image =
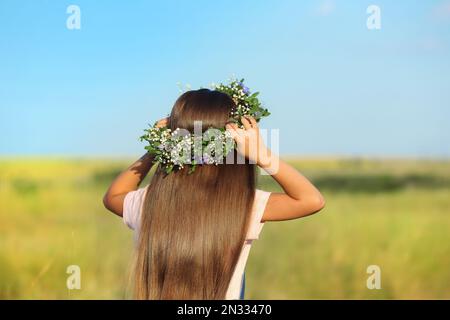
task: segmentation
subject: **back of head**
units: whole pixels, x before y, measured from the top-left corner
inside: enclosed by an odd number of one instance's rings
[[[201,165],[190,175],[187,167],[167,176],[161,168],[157,169],[148,188],[141,220],[135,268],[135,297],[139,299],[224,299],[229,284],[243,245],[255,189],[255,166],[250,164],[235,164]],[[170,115],[169,126],[172,130],[182,128],[193,132],[195,121],[201,121],[203,131],[210,127],[221,128],[225,126],[235,102],[227,94],[202,88],[201,90],[185,92],[176,102]]]

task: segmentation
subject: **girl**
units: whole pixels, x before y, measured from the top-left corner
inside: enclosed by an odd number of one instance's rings
[[[244,278],[243,274],[252,241],[257,239],[265,222],[295,219],[315,213],[324,208],[324,200],[321,194],[308,180],[292,167],[281,160],[266,147],[260,135],[257,123],[253,117],[240,118],[243,127],[228,123],[230,112],[235,106],[233,99],[223,92],[203,89],[184,93],[176,102],[169,117],[158,122],[157,127],[184,128],[193,133],[194,121],[202,121],[202,128],[226,128],[236,142],[233,157],[244,156],[248,161],[244,164],[199,165],[193,173],[189,173],[187,168],[168,174],[158,165],[149,185],[144,188],[138,189],[152,166],[152,157],[148,152],[115,179],[104,197],[104,207],[123,218],[124,222],[137,233],[136,258],[134,269],[134,290],[136,299],[238,299],[243,297]],[[284,193],[272,193],[255,189],[255,164],[268,172],[283,189]]]

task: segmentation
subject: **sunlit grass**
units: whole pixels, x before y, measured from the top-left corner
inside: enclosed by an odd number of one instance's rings
[[[247,267],[247,287],[246,298],[286,298],[290,299],[341,298],[396,298],[450,298],[450,189],[447,183],[450,176],[450,162],[441,161],[372,160],[366,159],[294,159],[293,164],[323,187],[328,206],[320,213],[301,220],[277,223],[267,223],[259,240],[255,242]],[[129,161],[108,160],[16,159],[0,160],[0,298],[47,299],[120,299],[125,298],[129,267],[133,247],[132,234],[121,221],[103,208],[101,199],[107,184],[118,171],[128,165]],[[80,265],[82,272],[82,289],[69,291],[66,286],[66,267],[72,264]],[[368,290],[366,286],[366,267],[372,264],[380,265],[382,273],[382,290]],[[380,176],[399,177],[400,184],[394,189],[384,190],[385,182]],[[260,180],[261,189],[278,190],[270,178],[265,177]],[[354,185],[356,180],[361,192],[340,187],[340,183]],[[408,176],[427,177],[414,182],[404,179]]]

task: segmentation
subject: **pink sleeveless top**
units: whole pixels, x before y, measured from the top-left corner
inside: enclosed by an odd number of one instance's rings
[[[242,283],[242,278],[253,240],[257,240],[264,224],[261,220],[268,200],[271,193],[257,189],[255,193],[254,203],[252,208],[249,226],[239,259],[226,294],[226,300],[239,299]],[[124,199],[123,220],[126,225],[137,233],[139,229],[140,218],[147,187],[145,187],[128,193]]]

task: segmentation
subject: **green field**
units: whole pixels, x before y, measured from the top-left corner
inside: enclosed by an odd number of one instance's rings
[[[307,218],[288,222],[266,223],[259,240],[254,244],[247,267],[246,299],[365,299],[450,298],[450,161],[331,159],[291,159],[292,163],[315,182],[324,193],[327,203],[326,208],[320,213]],[[0,298],[43,299],[119,299],[126,298],[129,269],[132,253],[132,234],[119,219],[105,210],[102,205],[102,196],[108,184],[117,172],[130,162],[114,160],[5,159],[0,161]],[[68,290],[66,286],[66,268],[70,265],[80,265],[82,275],[82,290]],[[377,264],[381,269],[381,290],[366,289],[366,267]],[[271,191],[278,189],[269,177],[260,177],[260,188]]]

